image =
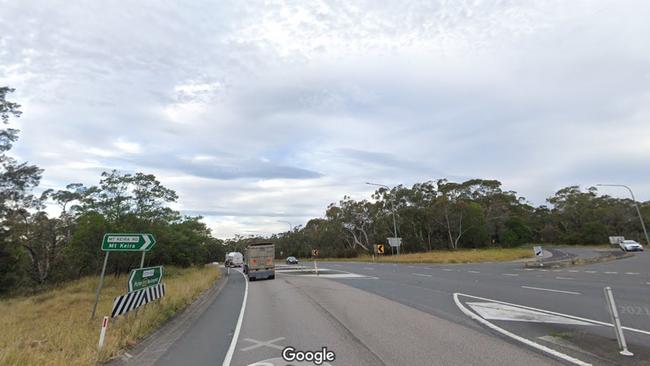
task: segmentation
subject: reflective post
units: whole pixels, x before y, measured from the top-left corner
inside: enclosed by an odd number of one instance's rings
[[[611,287],[608,286],[604,288],[605,295],[614,327],[615,332],[619,347],[621,349],[620,354],[626,356],[633,356],[634,354],[628,350],[626,342],[622,328],[619,315],[616,306],[613,296]]]

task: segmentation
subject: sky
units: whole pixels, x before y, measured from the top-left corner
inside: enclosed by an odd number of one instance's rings
[[[0,83],[17,89],[9,98],[22,105],[23,116],[11,122],[22,131],[11,155],[44,168],[41,188],[62,188],[69,183],[97,184],[102,170],[154,173],[164,185],[175,190],[181,198],[172,206],[187,215],[202,215],[217,237],[273,234],[322,216],[328,204],[348,195],[356,199],[369,198],[374,188],[364,182],[407,185],[442,178],[458,181],[474,178],[497,179],[537,206],[559,189],[569,185],[588,187],[597,183],[625,183],[633,188],[639,200],[650,200],[650,1],[335,1],[56,1],[0,0]],[[608,188],[600,192],[625,198],[624,190]]]

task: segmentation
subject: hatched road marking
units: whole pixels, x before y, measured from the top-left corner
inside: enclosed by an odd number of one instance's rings
[[[284,347],[274,344],[274,343],[285,339],[285,337],[278,337],[278,338],[267,341],[260,341],[253,339],[249,338],[245,338],[244,340],[255,344],[252,345],[242,349],[241,351],[249,351],[258,348],[263,347],[267,347],[281,350],[285,348]]]

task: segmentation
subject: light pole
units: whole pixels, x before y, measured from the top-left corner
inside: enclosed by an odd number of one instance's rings
[[[393,222],[394,232],[394,237],[397,238],[397,231],[395,214],[394,201],[393,203],[394,198],[391,193],[391,197],[390,199]],[[368,185],[377,186],[385,188],[390,191],[390,187],[386,185],[382,184],[367,182],[365,183]],[[400,249],[399,245],[397,248],[397,253],[399,256]]]
[[[290,233],[293,229],[293,228],[292,224],[288,221],[279,220],[278,222],[285,223],[289,225],[289,231]]]
[[[640,220],[643,231],[646,239],[646,243],[650,246],[650,238],[648,235],[644,221],[639,207],[636,200],[633,192],[629,186],[620,184],[596,184],[596,186],[600,186],[621,187],[626,188],[629,192],[631,196],[638,215]]]

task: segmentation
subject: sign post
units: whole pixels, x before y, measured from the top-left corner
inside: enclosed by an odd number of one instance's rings
[[[392,247],[390,248],[396,247],[398,257],[400,253],[400,249],[402,242],[402,238],[400,237],[389,237],[388,239],[387,237],[390,246]]]
[[[98,287],[96,291],[95,301],[92,309],[91,319],[94,319],[99,298],[104,279],[109,253],[113,251],[142,252],[141,263],[141,268],[143,267],[144,261],[144,256],[145,252],[150,250],[155,246],[156,241],[153,235],[149,233],[108,233],[104,235],[102,242],[101,250],[106,252],[101,273]]]
[[[317,261],[317,258],[319,254],[319,250],[317,249],[312,249],[312,256],[314,259],[314,267],[316,275],[316,276],[320,275],[318,273]]]
[[[162,279],[163,275],[163,266],[158,266],[154,267],[142,268],[132,270],[129,276],[128,285],[128,292],[131,292],[156,285],[160,283]]]

